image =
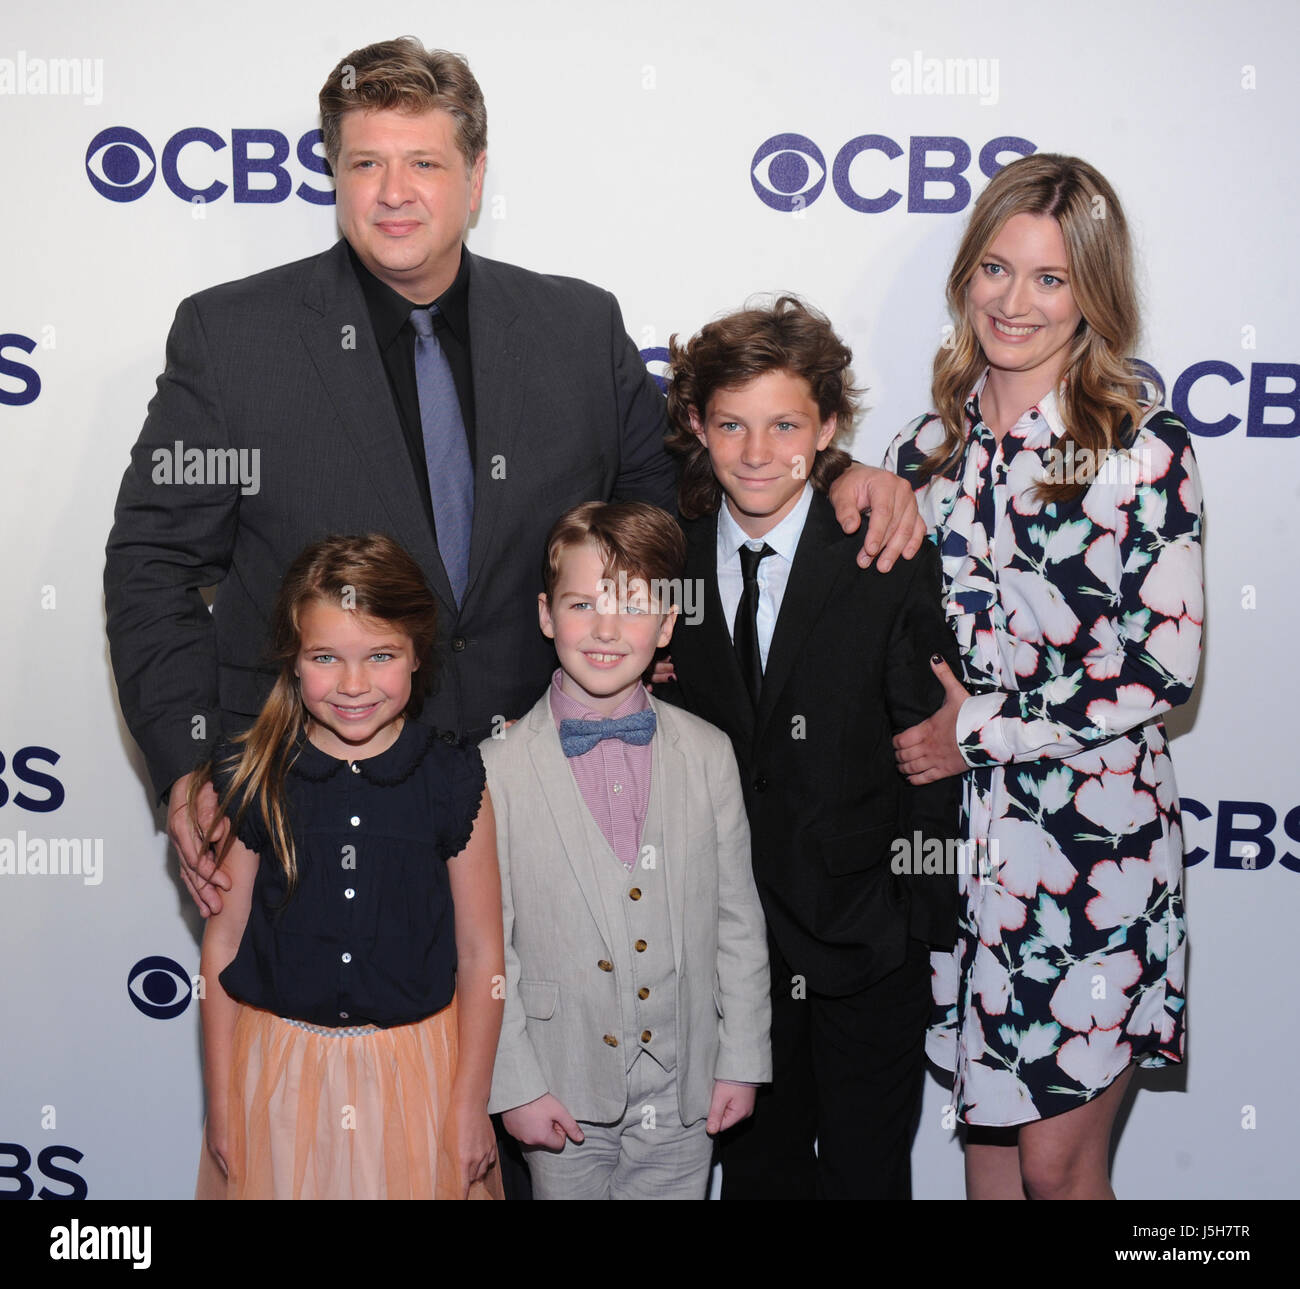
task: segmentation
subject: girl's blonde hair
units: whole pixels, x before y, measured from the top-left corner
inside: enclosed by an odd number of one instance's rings
[[[1008,220],[1019,214],[1045,215],[1057,220],[1065,243],[1072,295],[1082,315],[1064,367],[1059,405],[1066,437],[1098,463],[1140,423],[1150,406],[1163,402],[1163,393],[1149,369],[1139,372],[1132,358],[1139,331],[1139,313],[1128,227],[1120,204],[1108,181],[1091,165],[1075,157],[1046,153],[1021,158],[997,172],[976,202],[947,281],[947,302],[955,326],[951,341],[938,351],[933,364],[932,400],[945,431],[944,439],[920,466],[921,478],[954,469],[966,437],[964,408],[971,389],[988,362],[968,318],[967,290],[989,247]],[[1087,482],[1065,482],[1038,484],[1042,501],[1064,501],[1080,495]],[[1148,401],[1146,385],[1154,386],[1154,398]]]
[[[230,778],[218,804],[222,817],[234,806],[233,824],[216,858],[221,864],[247,812],[256,805],[266,823],[269,841],[284,868],[290,893],[298,880],[296,853],[287,811],[285,780],[299,750],[309,719],[301,698],[295,667],[301,646],[300,617],[313,601],[335,605],[398,629],[410,638],[419,667],[412,675],[411,695],[404,714],[417,716],[431,681],[431,657],[437,629],[436,601],[414,559],[396,542],[380,533],[359,536],[330,536],[309,546],[295,559],[283,579],[272,615],[268,655],[279,671],[271,692],[251,728],[230,740],[238,750],[219,767]],[[195,821],[198,791],[214,779],[215,763],[210,759],[192,776],[188,796],[191,822]]]

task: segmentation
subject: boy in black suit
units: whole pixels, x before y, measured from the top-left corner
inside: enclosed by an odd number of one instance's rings
[[[672,650],[676,681],[655,691],[728,731],[741,769],[752,837],[754,874],[767,919],[772,978],[774,1083],[761,1091],[754,1118],[723,1139],[723,1198],[910,1198],[910,1146],[920,1108],[930,994],[927,946],[950,947],[956,936],[959,778],[913,788],[897,771],[890,736],[931,716],[944,700],[931,655],[959,662],[940,602],[938,551],[927,541],[919,556],[884,573],[856,566],[857,545],[838,525],[825,491],[850,458],[831,444],[850,430],[855,409],[850,355],[825,318],[791,296],[769,307],[744,310],[710,324],[684,347],[672,339],[668,446],[684,458],[678,501],[688,539],[687,574],[704,612],[680,623]]]

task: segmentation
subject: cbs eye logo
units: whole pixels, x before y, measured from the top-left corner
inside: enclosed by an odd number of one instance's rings
[[[128,994],[134,1006],[146,1016],[156,1019],[172,1019],[182,1014],[187,1008],[193,993],[190,976],[180,964],[165,956],[149,956],[138,961],[131,969],[127,982]]]
[[[639,354],[649,373],[659,389],[660,393],[667,395],[667,375],[670,356],[669,350],[665,347],[650,347],[639,350]]]
[[[906,145],[880,134],[861,134],[842,144],[828,169],[824,152],[807,136],[785,132],[769,138],[760,145],[751,160],[750,177],[754,192],[765,205],[784,213],[800,213],[822,195],[829,174],[834,192],[847,208],[863,214],[881,213],[904,203],[908,213],[945,214],[964,210],[972,198],[972,185],[966,176],[976,155],[972,143],[956,136],[909,136]],[[978,149],[978,170],[989,179],[1006,163],[1002,158],[1027,156],[1036,151],[1036,144],[1018,136],[997,136]]]
[[[825,158],[817,144],[805,136],[792,133],[775,135],[760,145],[751,163],[750,178],[756,195],[771,208],[784,212],[800,210],[815,201],[824,188],[826,177]]]
[[[296,188],[287,164],[293,154],[299,168],[308,175],[332,176],[323,152],[321,129],[307,130],[294,142],[280,130],[271,128],[234,128],[227,137],[202,125],[184,128],[167,138],[159,156],[145,137],[133,128],[119,125],[105,128],[92,137],[85,154],[85,169],[89,182],[103,198],[122,204],[144,197],[160,174],[165,188],[178,198],[197,206],[213,202],[228,194],[236,204],[280,203],[293,195],[314,205],[334,205],[333,188],[318,188],[301,181]],[[206,173],[207,186],[195,187],[187,180]],[[230,183],[215,176],[216,169],[226,173]]]
[[[148,140],[138,132],[128,127],[110,127],[96,135],[89,144],[85,159],[86,173],[93,187],[104,197],[115,202],[130,202],[140,197],[152,186],[157,168],[155,154]]]

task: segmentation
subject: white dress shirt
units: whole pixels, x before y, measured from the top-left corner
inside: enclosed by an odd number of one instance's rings
[[[759,551],[765,543],[776,553],[760,561],[757,572],[759,595],[757,614],[757,630],[761,662],[765,671],[772,638],[797,547],[807,519],[812,500],[812,484],[806,482],[795,508],[768,532],[756,539],[749,538],[732,516],[724,499],[719,509],[717,529],[717,566],[718,588],[729,635],[734,639],[735,619],[743,589],[743,580],[739,552],[743,544]]]

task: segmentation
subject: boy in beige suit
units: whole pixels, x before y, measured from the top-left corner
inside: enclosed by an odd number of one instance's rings
[[[756,1084],[771,1079],[766,934],[750,864],[749,834],[734,755],[726,735],[704,721],[652,699],[640,681],[658,647],[668,644],[675,616],[667,590],[680,579],[686,549],[679,527],[667,513],[643,503],[588,503],[564,514],[549,535],[539,613],[543,633],[555,640],[560,665],[547,692],[504,736],[481,744],[497,820],[506,946],[506,1007],[489,1106],[525,1149],[536,1198],[703,1198],[713,1152],[711,1137],[752,1113]]]

